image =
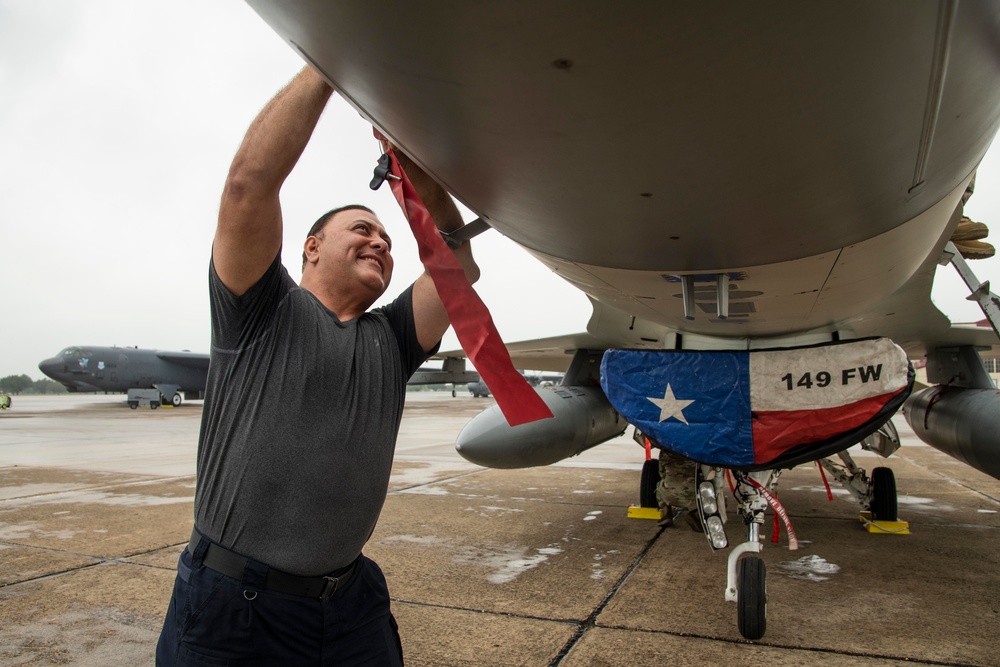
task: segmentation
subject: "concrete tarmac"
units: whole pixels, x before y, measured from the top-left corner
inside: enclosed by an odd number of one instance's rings
[[[378,527],[365,550],[385,570],[408,665],[686,665],[767,663],[771,665],[1000,665],[996,641],[1000,608],[1000,483],[918,442],[900,417],[895,420],[905,444],[888,462],[896,474],[901,520],[909,521],[911,535],[872,535],[862,529],[857,505],[835,486],[831,502],[815,465],[785,472],[778,490],[802,546],[791,552],[783,529],[778,545],[767,541],[762,555],[767,567],[767,631],[761,642],[745,642],[737,632],[735,604],[724,602],[726,554],[712,552],[703,536],[684,528],[661,529],[654,521],[626,518],[628,504],[637,502],[642,450],[625,436],[553,467],[511,471],[489,470],[468,464],[453,451],[454,438],[466,421],[491,402],[446,393],[410,393],[403,421],[389,493]],[[13,409],[0,413],[0,665],[149,665],[170,594],[177,558],[190,534],[200,402],[169,408],[128,410],[122,396],[14,397]],[[880,461],[860,451],[855,460],[868,470]],[[727,527],[732,544],[745,537],[732,519]]]

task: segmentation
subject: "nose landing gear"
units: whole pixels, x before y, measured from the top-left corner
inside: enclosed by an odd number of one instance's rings
[[[737,512],[747,529],[747,540],[732,548],[729,554],[725,600],[737,603],[737,623],[740,635],[749,640],[760,640],[766,631],[766,568],[762,559],[756,554],[762,551],[760,529],[764,522],[765,512],[769,504],[776,505],[776,512],[780,507],[771,492],[776,487],[780,470],[766,470],[752,473],[733,471],[736,481],[735,495],[739,502]],[[715,550],[727,548],[728,542],[723,525],[725,519],[725,503],[722,485],[725,473],[723,469],[701,465],[698,470],[697,483],[699,512],[711,547]],[[795,548],[794,533],[790,533],[790,548]]]

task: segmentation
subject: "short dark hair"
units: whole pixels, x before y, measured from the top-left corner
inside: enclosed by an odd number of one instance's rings
[[[376,216],[375,212],[366,206],[358,204],[351,204],[332,209],[324,214],[314,222],[307,234],[307,237],[318,235],[332,217],[341,212],[348,210],[362,210]],[[303,250],[302,257],[302,267],[304,271],[306,263],[306,256]]]

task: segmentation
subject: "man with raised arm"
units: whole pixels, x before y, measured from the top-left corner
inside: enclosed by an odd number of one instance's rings
[[[283,222],[278,192],[306,146],[333,89],[308,66],[267,104],[251,125],[233,161],[222,196],[209,273],[212,328],[211,361],[198,449],[195,529],[179,563],[176,582],[157,648],[157,665],[224,664],[283,665],[401,665],[402,653],[384,577],[376,564],[360,553],[374,528],[385,498],[408,378],[435,349],[450,322],[432,281],[425,272],[389,305],[368,310],[387,288],[393,272],[392,241],[374,212],[355,204],[326,212],[311,228],[304,243],[302,281],[296,285],[280,262]],[[396,153],[440,230],[450,233],[463,223],[449,195],[420,169]],[[453,250],[471,283],[479,277],[468,243]]]

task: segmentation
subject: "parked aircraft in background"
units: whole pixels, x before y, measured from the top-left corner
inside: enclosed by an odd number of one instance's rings
[[[656,443],[702,462],[710,478],[720,466],[733,471],[748,539],[731,552],[726,597],[737,602],[740,631],[753,640],[764,634],[764,573],[759,532],[781,465],[821,458],[863,504],[877,513],[895,512],[895,486],[889,468],[877,468],[870,477],[845,454],[858,441],[887,454],[895,437],[889,418],[910,391],[912,375],[906,358],[927,359],[929,387],[910,397],[904,412],[922,439],[989,474],[1000,477],[1000,400],[977,351],[998,344],[999,299],[971,276],[965,281],[993,323],[993,330],[955,327],[929,300],[936,265],[957,255],[950,240],[962,217],[963,197],[1000,124],[1000,4],[961,2],[694,3],[412,3],[374,14],[368,2],[248,0],[265,21],[324,75],[346,100],[470,209],[591,298],[595,309],[587,333],[511,346],[517,367],[567,372],[561,387],[539,391],[555,418],[510,428],[493,408],[473,420],[460,437],[459,451],[470,460],[498,467],[542,466],[623,433],[629,421],[643,430],[663,428]],[[741,407],[745,423],[695,416],[701,395],[684,395],[686,381],[735,368],[740,382],[754,380]],[[864,422],[831,435],[829,395],[881,383],[890,367],[894,379]],[[784,440],[779,426],[757,441],[759,423],[811,412],[818,440]],[[636,387],[652,380],[625,415],[627,400],[608,396],[604,387]],[[698,447],[723,444],[742,457],[749,441],[751,465],[734,463]],[[868,358],[851,358],[854,342],[873,338]],[[773,457],[759,452],[777,442],[787,449]],[[674,362],[697,361],[685,372]]]
[[[490,397],[490,391],[484,382],[480,381],[472,382],[467,385],[467,389],[472,396],[476,398],[486,397]]]
[[[477,372],[466,370],[466,360],[462,353],[445,353],[439,356],[443,362],[441,368],[421,367],[408,381],[408,385],[422,385],[431,384],[436,385],[449,384],[453,385],[466,384],[468,390],[475,398],[488,397],[492,394]],[[551,384],[562,380],[562,374],[529,373],[521,372],[530,386],[551,386]],[[454,387],[451,395],[457,396]]]
[[[535,372],[529,373],[522,370],[521,373],[524,377],[526,382],[533,387],[550,387],[562,381],[564,377],[562,373],[552,373],[548,374],[539,372]],[[474,382],[470,382],[467,387],[470,393],[476,398],[491,396],[491,391],[484,381],[480,380]],[[451,360],[455,357],[446,356],[453,353],[445,353],[445,360]]]
[[[181,405],[181,392],[185,392],[187,398],[203,398],[209,363],[209,355],[185,351],[175,352],[134,347],[74,346],[63,349],[57,356],[39,362],[39,369],[47,376],[61,383],[71,392],[88,392],[123,393],[138,389],[158,389],[164,404]],[[410,385],[439,384],[482,384],[478,372],[466,370],[465,358],[454,357],[444,359],[441,368],[422,367],[408,380]]]
[[[185,351],[175,352],[134,347],[74,346],[65,348],[54,357],[39,363],[39,369],[47,376],[61,383],[71,392],[90,392],[125,393],[132,389],[158,389],[163,402],[178,406],[182,403],[181,392],[189,399],[202,398],[206,383],[210,355]]]

